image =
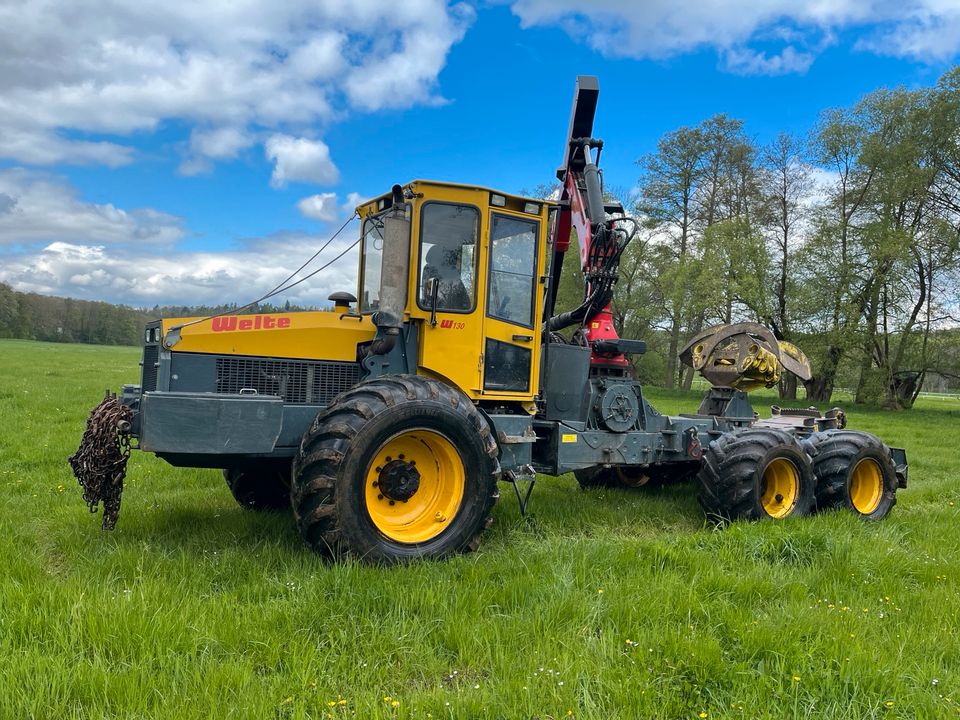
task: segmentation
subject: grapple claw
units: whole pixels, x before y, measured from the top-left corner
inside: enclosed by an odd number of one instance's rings
[[[803,380],[811,379],[810,364],[803,352],[791,343],[777,339],[769,329],[757,323],[738,323],[729,325],[717,325],[698,333],[680,352],[680,361],[697,370],[714,386],[732,387],[739,390],[748,391],[761,387],[771,387],[778,382],[783,370],[793,373]]]

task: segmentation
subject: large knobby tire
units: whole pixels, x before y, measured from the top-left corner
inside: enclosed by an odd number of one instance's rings
[[[704,452],[702,465],[697,477],[698,499],[708,518],[718,521],[776,519],[807,515],[813,510],[815,479],[810,459],[792,435],[782,430],[771,428],[745,428],[728,433],[709,443]]]
[[[393,375],[362,383],[339,396],[332,405],[321,412],[304,436],[293,465],[291,500],[298,527],[306,543],[317,552],[339,558],[349,555],[373,563],[393,563],[422,558],[439,558],[477,548],[481,532],[491,523],[490,511],[497,498],[498,450],[489,425],[471,401],[459,391],[436,380],[410,375]]]
[[[242,467],[223,470],[223,475],[227,485],[238,504],[243,507],[254,510],[282,510],[290,508],[290,475],[289,462],[270,462],[268,463],[251,463]]]
[[[595,467],[573,471],[581,489],[597,488],[595,487],[651,490],[667,484],[683,482],[693,477],[699,467],[699,462],[677,462],[648,467],[630,466]]]
[[[867,519],[878,520],[884,518],[896,503],[897,477],[889,448],[877,437],[865,432],[845,430],[830,430],[812,435],[803,445],[812,458],[816,480],[816,500],[818,509],[846,508]]]

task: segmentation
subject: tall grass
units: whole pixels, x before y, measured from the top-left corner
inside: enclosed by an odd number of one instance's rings
[[[137,380],[138,349],[0,341],[0,685],[0,718],[788,718],[937,718],[960,716],[958,469],[959,402],[921,400],[917,409],[901,414],[848,406],[852,424],[908,449],[911,482],[888,520],[870,525],[840,512],[778,523],[738,524],[719,532],[704,523],[689,485],[644,492],[580,491],[571,477],[540,479],[526,519],[506,487],[480,551],[450,561],[387,569],[325,562],[302,547],[288,515],[246,512],[235,505],[218,472],[172,468],[150,455],[133,455],[118,528],[106,534],[85,509],[65,459],[76,448],[87,412],[107,388]],[[649,389],[647,393],[663,412],[693,411],[698,397]]]

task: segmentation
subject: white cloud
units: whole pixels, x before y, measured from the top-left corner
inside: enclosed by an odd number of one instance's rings
[[[770,55],[747,48],[731,48],[724,53],[724,65],[729,71],[744,75],[782,75],[796,72],[801,73],[805,72],[813,62],[815,58],[813,54],[808,52],[798,52],[793,46],[788,46],[779,54]]]
[[[960,47],[960,5],[954,0],[932,0],[907,6],[908,10],[904,19],[859,42],[858,47],[878,54],[909,58],[923,62],[940,61],[949,61],[955,57]]]
[[[0,280],[21,291],[149,306],[156,304],[247,303],[273,288],[323,244],[329,236],[298,233],[279,233],[266,237],[245,240],[235,247],[214,251],[183,250],[177,243],[187,235],[181,219],[150,208],[126,210],[113,205],[84,202],[64,179],[45,173],[22,170],[0,170]],[[279,298],[306,305],[322,305],[333,290],[356,290],[357,250],[352,248],[341,260]],[[305,272],[310,272],[349,248],[360,234],[356,223],[346,229]],[[332,193],[319,196],[331,210],[337,212],[336,196]]]
[[[277,134],[269,138],[264,145],[266,157],[275,163],[270,184],[275,187],[284,187],[288,181],[310,182],[324,185],[330,185],[336,183],[339,177],[339,172],[330,158],[329,148],[322,141]]]
[[[64,241],[81,241],[87,244],[147,243],[160,247],[169,247],[184,236],[184,229],[180,218],[148,208],[126,211],[109,204],[85,203],[77,197],[74,189],[55,176],[20,169],[0,170],[0,208],[6,208],[0,211],[0,247]]]
[[[353,213],[355,211],[356,207],[368,200],[369,198],[357,192],[351,192],[347,194],[346,199],[342,206],[342,209],[347,212]]]
[[[132,148],[107,141],[86,141],[65,139],[57,134],[46,130],[14,127],[6,127],[0,118],[0,157],[10,157],[31,165],[49,165],[61,162],[82,165],[104,165],[110,167],[119,167],[130,163],[133,159],[134,152]],[[4,103],[0,97],[0,109]]]
[[[445,29],[443,33],[436,32],[436,28],[425,25],[413,29],[402,37],[396,49],[386,54],[370,56],[360,65],[352,69],[346,77],[345,90],[353,106],[373,111],[390,106],[405,107],[428,100],[441,101],[429,95],[429,89],[434,81],[437,69],[443,66],[450,46],[461,39],[474,18],[474,10],[463,3],[452,7],[444,25]]]
[[[718,49],[727,70],[748,74],[778,74],[806,71],[817,52],[833,41],[834,31],[852,27],[864,28],[869,36],[860,46],[871,51],[928,61],[946,61],[960,53],[960,8],[955,0],[815,0],[809,3],[792,0],[715,0],[711,2],[684,0],[598,0],[588,3],[577,0],[513,0],[512,9],[524,26],[559,26],[576,39],[582,39],[604,55],[643,58],[665,58],[704,48]],[[779,50],[770,54],[749,47],[757,41],[779,45]]]
[[[244,304],[261,296],[281,282],[327,239],[323,236],[282,234],[247,242],[239,249],[214,252],[161,251],[147,244],[116,247],[56,242],[42,248],[4,256],[0,268],[0,280],[21,291],[88,299],[104,300],[140,306],[234,302]],[[357,249],[352,249],[333,265],[272,301],[281,303],[286,300],[303,305],[322,305],[334,290],[356,291]],[[356,229],[335,240],[304,273],[317,268],[349,247],[357,235]]]
[[[17,203],[17,198],[11,195],[4,193],[0,193],[0,215],[13,211]]]
[[[297,207],[304,216],[311,219],[327,222],[334,220],[337,215],[337,199],[335,193],[323,193],[306,197],[302,199],[297,203]]]
[[[247,133],[237,127],[222,127],[206,131],[194,129],[191,134],[190,143],[191,149],[202,156],[215,159],[227,159],[235,157],[240,150],[250,146],[253,142],[253,138]]]
[[[474,17],[467,4],[448,5],[444,0],[408,0],[398,5],[377,0],[293,0],[279,4],[260,0],[238,3],[199,3],[192,0],[170,0],[161,4],[124,0],[93,6],[81,0],[63,0],[53,3],[16,4],[0,11],[0,156],[39,166],[63,162],[120,165],[133,159],[129,138],[133,133],[149,133],[171,120],[202,128],[191,137],[183,172],[203,170],[203,162],[229,159],[259,137],[282,131],[303,135],[305,128],[334,121],[353,109],[373,110],[435,101],[437,77],[449,51]]]
[[[255,140],[251,133],[239,128],[227,126],[211,129],[200,129],[196,128],[191,132],[189,145],[190,155],[182,161],[178,169],[183,175],[195,175],[212,170],[214,160],[227,160],[235,158],[239,152],[254,144]]]

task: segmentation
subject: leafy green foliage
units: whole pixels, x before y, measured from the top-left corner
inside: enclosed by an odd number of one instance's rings
[[[691,372],[677,373],[676,353],[685,341],[708,325],[748,320],[772,324],[783,339],[799,342],[813,361],[814,377],[806,383],[807,397],[825,403],[840,384],[854,387],[857,401],[909,408],[925,382],[950,377],[954,370],[932,351],[934,336],[956,325],[960,312],[960,210],[960,69],[953,69],[934,88],[877,90],[850,107],[825,110],[806,147],[786,134],[758,151],[738,120],[720,114],[666,134],[653,154],[642,158],[637,212],[645,221],[649,234],[640,277],[647,278],[654,292],[631,292],[620,306],[624,315],[641,306],[649,333],[661,335],[650,347],[663,356],[663,383],[671,388],[680,376],[689,387]],[[795,398],[795,386],[782,385],[783,397]]]

